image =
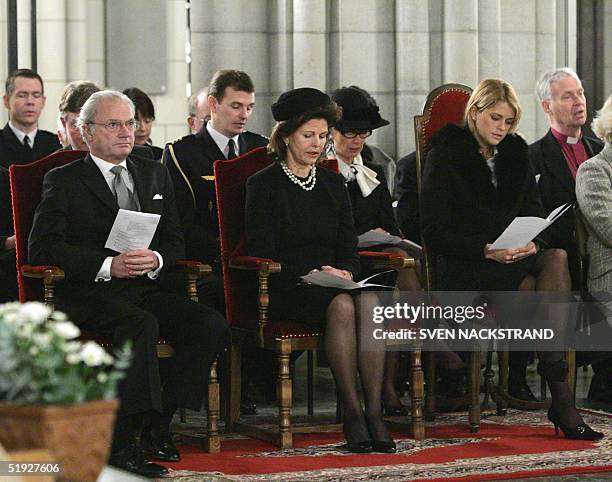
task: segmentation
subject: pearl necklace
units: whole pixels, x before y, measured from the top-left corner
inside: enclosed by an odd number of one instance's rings
[[[284,172],[291,181],[303,189],[307,191],[311,191],[315,187],[316,181],[316,166],[313,165],[309,174],[305,181],[300,180],[289,168],[285,162],[281,162],[280,164]]]

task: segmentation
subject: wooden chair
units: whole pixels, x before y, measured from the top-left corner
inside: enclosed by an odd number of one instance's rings
[[[232,344],[230,352],[230,391],[226,422],[226,430],[242,432],[250,436],[267,440],[285,449],[293,446],[293,433],[340,431],[341,425],[332,423],[301,425],[292,425],[290,415],[292,404],[292,384],[289,367],[289,358],[292,351],[303,350],[311,352],[323,346],[323,333],[298,323],[287,320],[268,322],[269,293],[269,276],[281,272],[281,265],[274,260],[247,256],[244,228],[245,204],[245,183],[248,178],[271,163],[264,146],[231,160],[217,160],[214,166],[221,241],[221,258],[223,270],[226,306],[226,317],[232,329]],[[241,349],[244,345],[262,347],[277,352],[279,363],[277,387],[279,409],[279,426],[270,428],[239,422]],[[370,259],[376,264],[393,263],[397,266],[406,264],[404,258],[386,253],[377,253]],[[422,438],[424,433],[420,413],[420,404],[417,400],[418,411],[413,421],[413,433],[416,438]],[[309,416],[312,412],[311,400],[309,400]]]
[[[28,238],[32,225],[35,211],[41,199],[43,178],[48,171],[82,158],[87,155],[86,151],[67,150],[55,152],[42,159],[26,165],[11,165],[9,171],[15,233],[19,298],[20,302],[40,300],[53,308],[55,297],[55,285],[64,279],[64,272],[58,266],[33,266],[28,263]],[[208,408],[207,437],[202,444],[208,452],[220,452],[220,441],[218,428],[219,406],[219,390],[216,361],[211,368],[208,390]],[[197,302],[196,281],[205,274],[211,272],[210,266],[194,261],[179,261],[179,268],[184,272],[187,279],[187,297]],[[160,337],[157,344],[157,352],[159,359],[173,356],[173,347]],[[95,334],[84,332],[82,338],[94,340],[105,348],[110,348],[111,344],[108,340]]]
[[[417,185],[420,194],[422,187],[422,176],[427,156],[431,146],[431,140],[437,131],[449,123],[461,124],[465,109],[472,91],[470,87],[460,84],[451,83],[442,85],[431,91],[426,100],[422,113],[414,117],[414,126],[416,143]],[[469,421],[472,432],[478,431],[480,416],[480,351],[472,351],[470,355],[468,366],[469,395],[456,400],[453,405],[460,406],[469,403]],[[425,414],[428,419],[433,419],[436,410],[435,391],[435,353],[426,352],[426,383]],[[435,289],[435,267],[432,254],[428,248],[427,244],[423,242],[423,264],[425,288],[430,291]]]

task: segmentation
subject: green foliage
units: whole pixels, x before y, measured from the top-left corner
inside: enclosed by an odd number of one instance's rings
[[[8,303],[0,306],[0,402],[24,404],[74,404],[86,401],[115,398],[118,381],[123,378],[130,364],[131,350],[129,343],[116,351],[113,357],[93,341],[82,342],[74,339],[80,335],[79,329],[60,312],[53,312],[42,303]]]

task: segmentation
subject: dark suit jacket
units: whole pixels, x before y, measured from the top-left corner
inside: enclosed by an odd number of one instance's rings
[[[391,197],[387,187],[387,183],[382,168],[364,160],[364,165],[377,173],[377,179],[381,182],[372,192],[369,196],[365,197],[362,194],[356,181],[352,181],[347,183],[355,225],[356,235],[360,235],[372,229],[381,228],[394,235],[399,235],[399,231],[393,213]]]
[[[161,162],[168,166],[175,189],[177,205],[184,232],[188,258],[211,262],[218,258],[220,253],[218,224],[213,166],[214,160],[226,159],[204,126],[195,134],[188,135],[166,146]],[[258,147],[267,145],[267,139],[263,136],[249,132],[245,132],[239,135],[239,154],[244,154]]]
[[[26,149],[13,132],[7,122],[0,134],[0,165],[7,168],[12,164],[26,164],[39,159],[61,148],[61,146],[56,135],[50,132],[39,129],[34,140],[34,144],[32,149]]]
[[[560,146],[549,129],[545,136],[529,146],[529,157],[535,175],[540,174],[538,185],[546,215],[561,204],[576,202],[575,183]],[[574,219],[570,212],[565,214],[548,229],[551,247],[563,248],[568,254],[568,260],[574,288],[578,288],[578,281],[577,252],[574,235]],[[603,143],[596,139],[584,136],[583,141],[587,153],[591,158],[603,149]]]
[[[88,154],[85,158],[49,171],[44,179],[41,201],[35,213],[33,225],[29,239],[29,261],[34,264],[48,264],[57,265],[65,271],[66,276],[65,289],[70,286],[91,286],[106,256],[114,256],[118,253],[103,247],[119,209],[115,198],[102,174]],[[184,257],[184,244],[174,200],[173,186],[166,169],[158,162],[128,157],[127,165],[135,184],[142,212],[161,214],[160,223],[149,248],[158,252],[163,256],[165,270],[173,265],[176,260]],[[153,199],[158,193],[163,199]]]
[[[398,201],[396,215],[399,226],[403,234],[406,238],[419,244],[421,243],[421,235],[419,215],[419,198],[417,178],[416,151],[412,152],[398,160],[395,181],[394,196]]]

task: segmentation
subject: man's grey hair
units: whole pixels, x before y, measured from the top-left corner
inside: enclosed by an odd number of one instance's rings
[[[188,115],[194,118],[197,114],[196,110],[197,110],[198,97],[203,94],[207,96],[208,91],[208,87],[203,87],[197,92],[193,94],[189,97],[188,104]]]
[[[84,141],[88,144],[88,142],[84,133],[84,126],[93,123],[95,119],[99,102],[103,99],[108,98],[114,98],[123,102],[129,107],[133,117],[135,114],[135,108],[131,99],[124,94],[120,92],[112,90],[102,90],[92,94],[83,105],[80,111],[79,117],[77,121],[77,125]],[[95,131],[95,125],[91,125],[90,130],[93,134]]]
[[[572,77],[581,82],[581,81],[576,72],[571,67],[564,67],[544,73],[537,82],[535,92],[539,100],[539,101],[548,100],[552,98],[551,89],[551,83],[567,77]]]

